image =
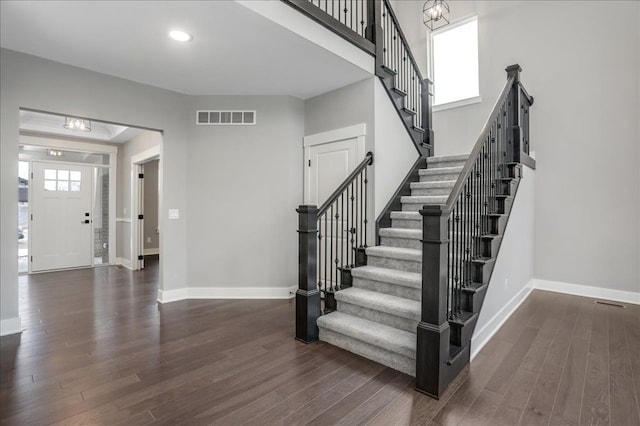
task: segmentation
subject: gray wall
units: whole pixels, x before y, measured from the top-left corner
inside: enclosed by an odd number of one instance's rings
[[[159,234],[157,231],[159,227],[158,216],[159,211],[158,196],[158,172],[159,160],[154,160],[144,164],[144,249],[159,249]]]
[[[366,124],[365,150],[374,152],[374,161],[370,178],[374,191],[369,197],[370,227],[368,236],[373,237],[375,220],[398,187],[418,155],[413,143],[378,77],[373,77],[305,101],[305,136],[362,123]]]
[[[372,150],[374,146],[375,135],[374,118],[374,88],[375,76],[344,87],[312,98],[306,99],[304,103],[305,113],[304,119],[306,136],[362,123],[366,124],[367,134],[365,140],[366,150]]]
[[[182,215],[180,220],[163,221],[161,237],[172,244],[163,244],[165,257],[161,265],[161,286],[165,289],[184,287],[187,274],[186,248],[187,244],[186,220],[187,205],[186,140],[187,135],[186,98],[182,95],[4,49],[0,53],[0,89],[2,93],[0,108],[0,168],[2,189],[0,193],[0,259],[1,265],[0,280],[0,320],[18,317],[17,246],[13,237],[17,224],[17,175],[19,112],[20,107],[72,115],[79,115],[101,120],[163,130],[164,134],[163,155],[167,159],[163,164],[163,194],[165,208],[180,208]]]
[[[117,176],[116,209],[116,214],[117,218],[133,219],[131,214],[132,210],[131,201],[131,158],[140,153],[157,146],[162,146],[163,140],[162,133],[155,131],[146,131],[120,146],[118,153]],[[131,222],[118,221],[116,224],[116,234],[117,238],[116,251],[116,257],[131,260]],[[155,223],[157,228],[158,223],[157,202],[156,205]],[[144,248],[159,247],[159,245],[153,246],[149,246],[145,243]],[[147,221],[145,217],[145,228]],[[156,188],[157,186],[157,176],[156,178]]]
[[[489,1],[458,1],[450,3],[453,20],[475,14],[479,16],[479,46],[481,103],[433,113],[437,155],[469,152],[506,80],[505,66],[518,62],[523,68],[522,80],[535,99],[532,114],[531,143],[538,159],[535,220],[535,277],[540,279],[636,292],[640,291],[640,179],[639,174],[640,154],[639,103],[640,69],[639,2],[553,1],[495,2]],[[403,1],[403,7],[413,7],[416,14],[421,13],[422,1]]]
[[[523,177],[520,181],[517,196],[514,200],[510,217],[501,242],[500,252],[495,264],[487,291],[471,342],[471,353],[472,359],[497,330],[513,309],[521,303],[532,289],[534,274],[534,250],[535,230],[534,223],[535,203],[536,171],[523,166]]]
[[[285,287],[297,285],[297,218],[296,207],[302,203],[302,141],[304,133],[304,104],[302,100],[286,96],[200,96],[192,98],[189,110],[188,184],[185,188],[189,198],[188,229],[189,287]],[[195,114],[198,109],[256,110],[256,126],[195,126]]]

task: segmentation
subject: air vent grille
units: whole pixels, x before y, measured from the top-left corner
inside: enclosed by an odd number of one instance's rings
[[[211,110],[198,110],[196,113],[196,125],[256,125],[256,110],[233,111]]]

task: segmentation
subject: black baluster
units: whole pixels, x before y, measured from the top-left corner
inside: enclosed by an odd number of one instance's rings
[[[357,222],[355,222],[356,217],[355,214],[355,204],[354,185],[353,180],[350,185],[351,189],[351,222],[352,222],[350,230],[350,235],[351,251],[352,259],[351,267],[354,267],[355,261],[354,262],[355,256],[355,240],[354,238],[356,230]]]
[[[367,247],[367,234],[368,216],[367,212],[368,210],[367,206],[368,198],[368,179],[367,172],[368,168],[366,167],[365,166],[364,173],[364,232],[364,247]]]
[[[363,223],[364,223],[362,199],[363,197],[363,175],[360,171],[359,178],[360,183],[359,181],[360,186],[359,191],[359,211],[360,219],[359,226],[360,224],[359,239],[359,247],[363,247],[363,235],[364,229]]]
[[[452,222],[451,218],[452,214],[451,212],[447,221],[447,234],[448,238],[447,249],[447,309],[447,317],[450,318],[451,317],[452,295],[452,270],[451,266],[452,258],[451,253],[453,241],[452,232]]]
[[[340,197],[340,208],[341,212],[340,225],[341,232],[340,233],[340,270],[342,271],[344,268],[344,190]],[[341,278],[342,278],[342,273],[340,274]],[[342,279],[341,284],[342,286]]]
[[[347,228],[347,234],[345,243],[346,245],[346,265],[350,267],[350,261],[351,255],[350,257],[349,242],[350,231],[351,229],[350,225],[349,204],[349,187],[348,185],[345,191],[346,191],[347,204],[346,209],[347,216],[346,220]]]

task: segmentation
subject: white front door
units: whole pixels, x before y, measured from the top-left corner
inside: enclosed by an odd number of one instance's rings
[[[84,166],[33,162],[32,197],[32,223],[31,230],[32,272],[60,269],[91,266],[91,245],[92,219],[91,212],[92,176],[92,166]]]
[[[363,158],[358,158],[358,138],[352,138],[313,146],[308,148],[307,160],[308,174],[308,186],[307,191],[308,197],[306,204],[316,205],[319,207],[337,188],[356,167]]]

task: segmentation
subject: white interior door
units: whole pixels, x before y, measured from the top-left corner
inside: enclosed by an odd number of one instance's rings
[[[92,166],[87,166],[33,162],[32,197],[32,247],[32,272],[68,268],[91,266],[92,249],[91,244],[92,226],[91,222]]]
[[[337,188],[356,167],[362,159],[358,158],[359,151],[358,138],[351,138],[343,140],[312,146],[308,148],[307,159],[309,181],[307,204],[320,206]]]

